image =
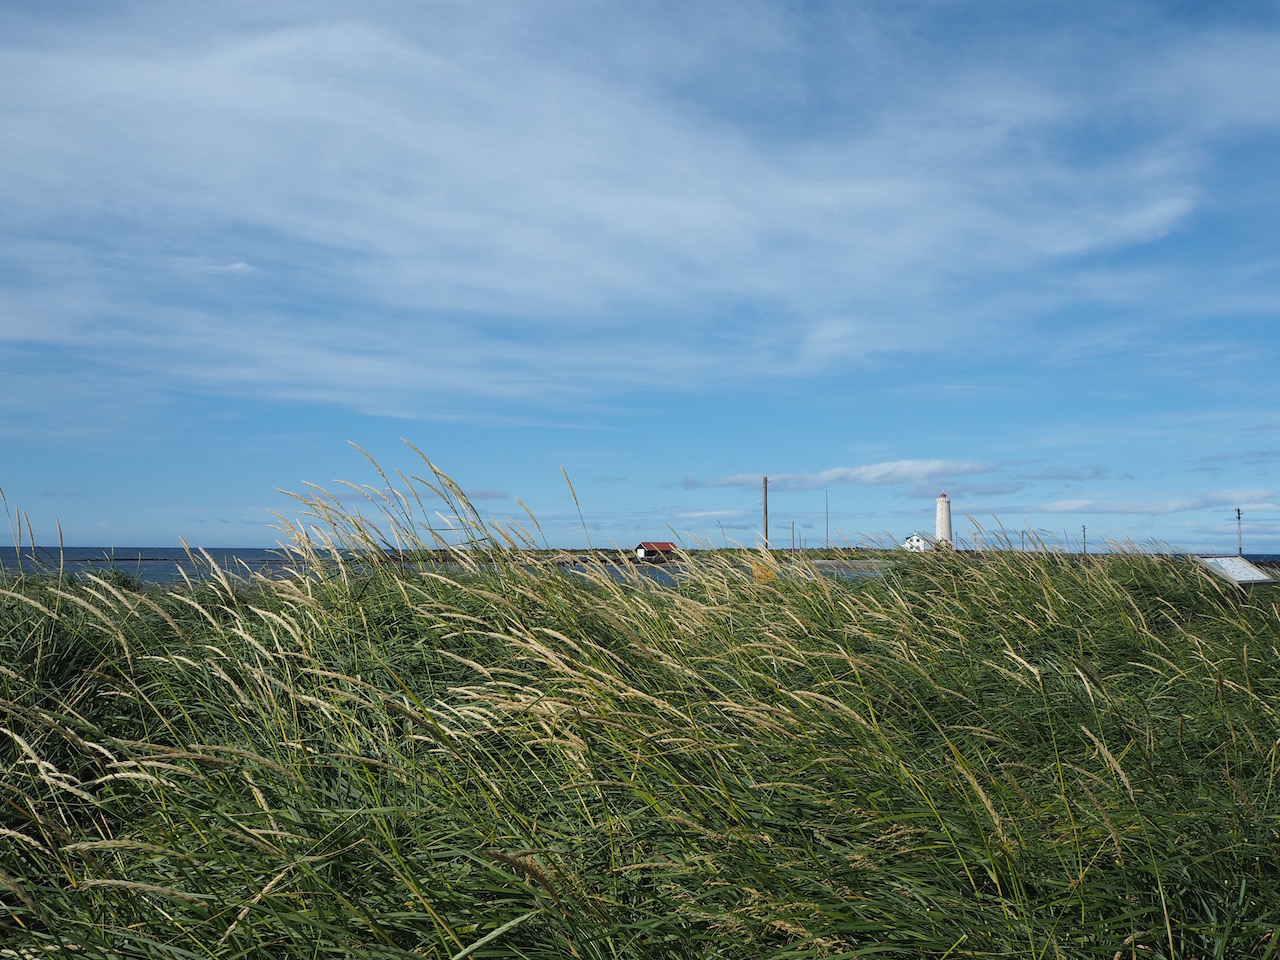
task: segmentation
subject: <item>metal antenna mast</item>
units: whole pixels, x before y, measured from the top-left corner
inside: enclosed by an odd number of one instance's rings
[[[769,549],[768,508],[768,476],[763,476],[763,519],[764,547],[766,551]]]

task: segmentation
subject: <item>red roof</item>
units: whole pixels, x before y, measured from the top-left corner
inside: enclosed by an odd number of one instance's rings
[[[671,542],[641,542],[638,546],[646,551],[663,552],[675,551],[677,548],[675,543]]]

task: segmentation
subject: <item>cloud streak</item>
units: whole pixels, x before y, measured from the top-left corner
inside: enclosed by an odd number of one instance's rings
[[[1167,515],[1200,511],[1215,508],[1239,508],[1251,511],[1275,512],[1280,509],[1273,491],[1262,489],[1222,491],[1199,495],[1178,497],[1131,499],[1087,498],[1055,501],[1038,505],[1035,509],[1047,513],[1149,515]]]
[[[966,460],[906,459],[852,467],[838,467],[812,473],[777,474],[769,477],[770,488],[778,490],[810,490],[836,485],[876,485],[905,484],[918,485],[928,480],[939,480],[990,472],[996,469],[995,465]],[[705,481],[687,477],[681,484],[685,489],[716,488],[759,488],[762,484],[763,474],[739,474]]]
[[[1273,37],[1171,42],[1141,63],[1105,62],[1102,80],[1071,71],[1067,51],[1096,40],[1076,23],[1059,50],[1031,41],[1024,59],[962,60],[937,60],[931,41],[904,46],[892,17],[841,18],[821,7],[839,43],[865,52],[889,71],[879,88],[850,66],[850,92],[814,101],[812,123],[787,128],[779,118],[827,90],[809,88],[802,69],[816,42],[767,5],[637,24],[633,40],[584,32],[573,5],[554,5],[535,21],[510,4],[481,19],[440,4],[419,20],[400,8],[357,16],[285,4],[272,19],[205,11],[198,35],[167,18],[40,24],[41,43],[6,48],[0,79],[0,114],[6,135],[0,263],[80,295],[44,302],[40,325],[18,325],[20,286],[0,289],[0,339],[79,342],[105,322],[156,345],[133,358],[122,348],[111,355],[157,375],[186,355],[208,359],[207,387],[236,386],[270,369],[281,393],[422,416],[465,380],[478,400],[519,396],[561,402],[566,383],[597,393],[636,388],[660,372],[677,387],[717,383],[772,369],[794,373],[863,360],[880,352],[952,348],[984,332],[1033,336],[1008,299],[1019,287],[1044,310],[1087,294],[1072,280],[1044,275],[1047,267],[1095,252],[1143,245],[1179,229],[1197,210],[1196,171],[1209,131],[1280,123],[1274,105],[1232,67],[1233,50],[1256,66],[1280,49]],[[1113,116],[1164,104],[1156,125],[1094,156],[1051,147],[1097,118],[1096,87],[1110,84]],[[1152,62],[1170,72],[1193,63],[1229,104],[1196,95],[1182,117],[1141,77]],[[393,407],[380,385],[404,380],[400,367],[435,368]],[[383,332],[351,365],[354,324],[375,315]],[[778,79],[763,105],[749,101],[750,76],[767,64]],[[176,290],[197,327],[218,328],[216,339],[168,322]],[[314,356],[306,364],[281,365],[281,342]],[[54,241],[49,224],[59,224],[63,257],[31,252]],[[584,46],[570,51],[557,36],[569,29]],[[205,281],[193,281],[191,263],[204,263]]]

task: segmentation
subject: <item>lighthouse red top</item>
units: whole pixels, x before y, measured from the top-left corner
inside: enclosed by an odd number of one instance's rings
[[[940,496],[940,499],[948,499],[945,491],[943,491]]]

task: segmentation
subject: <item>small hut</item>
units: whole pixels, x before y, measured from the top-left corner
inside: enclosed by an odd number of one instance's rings
[[[901,544],[901,548],[911,552],[924,552],[933,548],[936,540],[921,532],[915,532],[910,536]]]
[[[637,560],[648,562],[663,562],[677,550],[676,543],[663,541],[641,542],[635,549]]]

